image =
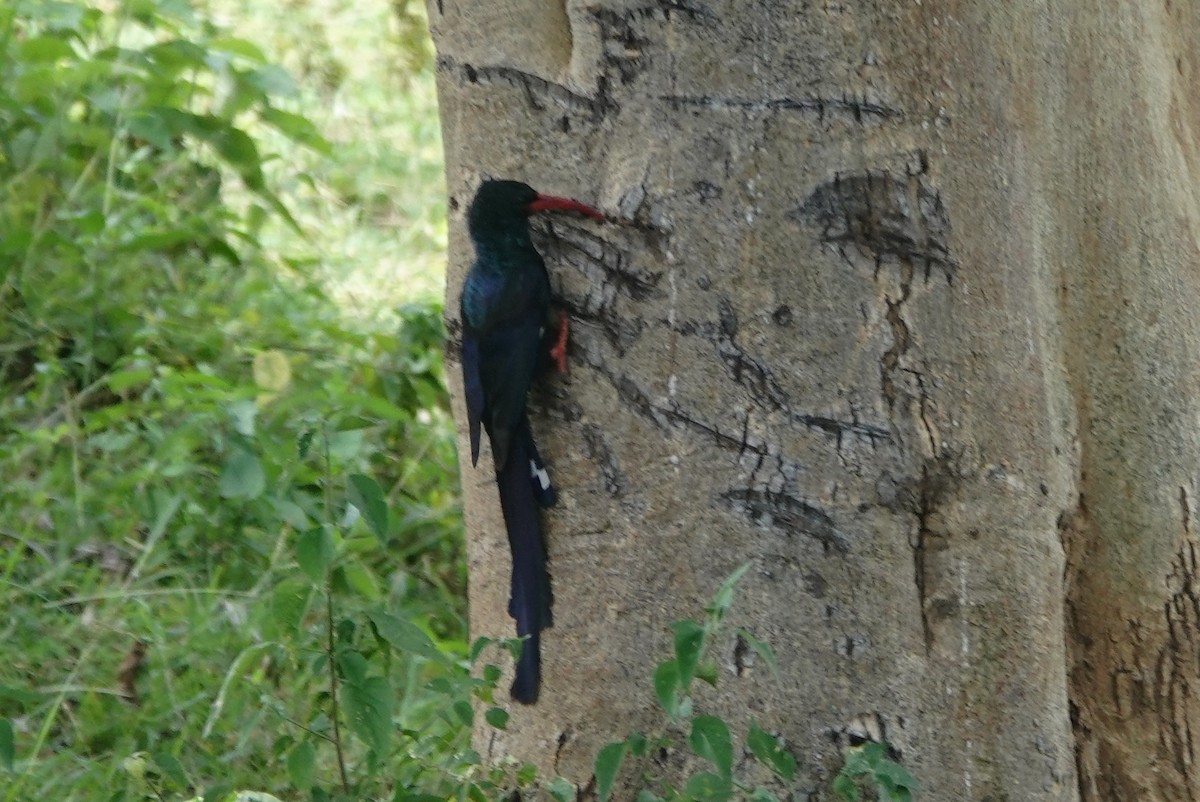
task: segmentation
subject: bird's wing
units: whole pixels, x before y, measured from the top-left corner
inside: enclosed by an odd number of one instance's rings
[[[480,369],[480,352],[478,338],[472,333],[464,328],[461,360],[463,372],[464,390],[469,425],[472,466],[477,464],[480,448],[480,431],[484,410],[485,400]]]

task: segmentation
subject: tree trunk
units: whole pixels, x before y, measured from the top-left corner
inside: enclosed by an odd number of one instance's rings
[[[495,2],[431,0],[452,213],[449,317],[471,253],[462,214],[482,176],[510,177],[596,205],[615,218],[609,225],[558,219],[543,225],[538,242],[573,324],[572,373],[533,396],[534,425],[563,499],[544,516],[555,587],[555,627],[544,636],[545,682],[538,706],[515,709],[507,731],[482,739],[493,758],[508,753],[586,786],[598,747],[659,719],[648,677],[670,650],[669,622],[694,615],[725,575],[751,559],[733,615],[777,650],[781,680],[748,663],[732,634],[720,644],[720,686],[697,697],[697,708],[782,733],[799,761],[798,798],[827,800],[849,734],[869,720],[923,785],[921,800],[1198,800],[1197,738],[1200,727],[1200,578],[1193,522],[1200,448],[1200,334],[1194,300],[1200,293],[1198,163],[1200,6],[1179,0],[1037,3],[866,0]],[[490,469],[464,464],[474,630],[511,637],[506,605],[509,564]]]

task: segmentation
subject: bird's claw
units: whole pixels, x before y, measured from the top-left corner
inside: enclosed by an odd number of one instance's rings
[[[549,354],[555,365],[558,372],[564,374],[568,372],[567,353],[568,329],[568,316],[564,311],[560,316],[559,331],[554,343],[550,349]]]

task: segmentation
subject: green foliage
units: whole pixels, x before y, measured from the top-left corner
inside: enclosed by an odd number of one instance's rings
[[[15,754],[15,741],[14,732],[11,721],[5,718],[0,720],[0,764],[9,771],[12,771]]]
[[[797,761],[780,737],[765,730],[751,719],[743,749],[774,777],[775,789],[748,784],[741,771],[734,771],[738,745],[726,720],[712,714],[693,714],[692,684],[697,680],[716,686],[718,672],[708,652],[715,638],[721,633],[732,605],[736,586],[751,564],[744,564],[725,580],[706,608],[704,621],[685,620],[674,623],[674,657],[661,663],[652,676],[655,693],[668,718],[665,727],[655,734],[631,733],[626,739],[608,744],[599,751],[594,766],[597,797],[603,802],[610,798],[631,758],[635,764],[631,779],[639,802],[726,802],[735,798],[766,802],[795,797],[791,785],[796,775]],[[908,771],[887,756],[887,745],[873,743],[853,748],[833,785],[835,792],[850,802],[858,799],[859,782],[866,780],[874,784],[880,802],[910,802],[918,785]],[[651,774],[649,755],[665,748],[679,749],[685,731],[687,748],[706,768],[689,776],[680,789]],[[740,627],[735,634],[752,648],[777,676],[776,660],[770,646]]]
[[[441,365],[441,309],[425,292],[395,316],[363,315],[356,322],[331,297],[325,271],[329,229],[312,225],[327,186],[351,173],[384,186],[402,182],[361,170],[369,145],[332,149],[321,127],[298,109],[308,94],[253,41],[231,34],[181,0],[98,3],[16,0],[0,5],[0,539],[0,633],[7,654],[0,675],[0,800],[223,796],[222,788],[268,790],[288,798],[380,797],[401,786],[413,794],[478,796],[512,778],[483,770],[469,746],[471,699],[491,695],[494,684],[468,673],[462,556],[453,441]],[[394,161],[421,207],[440,207],[436,128],[429,104],[412,126],[426,144],[418,167]],[[388,230],[395,257],[428,267],[440,259],[444,228],[418,226],[423,238],[390,234],[403,220],[385,215],[368,218]],[[428,76],[414,83],[414,96],[428,90]]]
[[[873,786],[880,802],[910,802],[919,785],[909,771],[888,756],[888,745],[876,742],[868,742],[847,750],[845,763],[833,783],[834,790],[847,802],[856,802],[859,798],[859,785],[865,781]]]
[[[624,740],[608,744],[599,751],[594,769],[598,797],[603,801],[610,797],[626,760],[632,756],[638,760],[639,802],[662,800],[704,802],[724,802],[739,796],[764,801],[777,799],[773,792],[763,787],[751,788],[734,772],[735,744],[730,727],[721,717],[707,714],[693,715],[692,685],[697,679],[716,687],[718,674],[715,662],[707,655],[713,641],[722,632],[724,622],[732,606],[735,586],[751,565],[747,562],[726,579],[705,609],[706,617],[702,622],[685,620],[674,623],[674,657],[661,663],[652,676],[655,693],[668,718],[667,727],[653,736],[635,732]],[[676,745],[683,725],[689,725],[685,741],[692,754],[712,768],[690,776],[681,790],[646,774],[650,750]],[[797,762],[778,737],[764,730],[752,721],[744,745],[751,755],[783,784],[793,781]],[[752,646],[775,672],[775,661],[770,648],[742,628],[737,630],[737,635]]]

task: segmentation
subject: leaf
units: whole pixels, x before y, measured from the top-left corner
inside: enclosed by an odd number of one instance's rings
[[[689,743],[695,753],[713,763],[716,767],[720,776],[727,781],[732,777],[733,752],[730,732],[725,722],[718,717],[709,715],[700,715],[693,720]]]
[[[678,684],[685,693],[695,675],[696,668],[704,651],[705,629],[695,621],[683,620],[674,624],[675,633],[674,642],[676,662],[678,669]]]
[[[140,781],[144,779],[146,774],[147,762],[146,753],[138,751],[128,756],[123,759],[121,765],[123,770],[136,780]]]
[[[13,726],[8,718],[0,718],[0,764],[10,771],[13,771],[15,756],[15,738]]]
[[[857,784],[845,773],[839,773],[834,779],[832,786],[834,791],[847,802],[856,802],[859,796]]]
[[[243,448],[236,448],[223,465],[218,486],[219,494],[225,498],[237,498],[249,500],[259,497],[265,489],[265,474],[261,463],[256,455]]]
[[[151,46],[145,49],[144,54],[158,66],[160,70],[164,68],[173,68],[177,70],[186,68],[201,69],[206,68],[205,59],[207,54],[204,48],[191,41],[176,39]]]
[[[149,381],[153,376],[154,371],[150,368],[141,368],[125,370],[109,375],[106,380],[111,392],[118,395],[132,387],[142,385]]]
[[[316,433],[315,430],[309,429],[301,433],[297,439],[297,449],[298,457],[302,460],[307,457]]]
[[[44,699],[43,694],[14,686],[0,685],[0,699],[7,699],[17,703],[23,707],[39,703]]]
[[[660,664],[654,673],[653,682],[657,697],[664,710],[673,718],[678,718],[680,689],[678,665],[673,659]]]
[[[768,643],[758,638],[744,628],[737,628],[737,635],[765,662],[777,680],[780,676],[777,661],[772,648]]]
[[[381,758],[386,756],[393,730],[391,715],[392,688],[386,679],[380,676],[371,676],[358,681],[347,681],[343,686],[343,704],[351,730],[357,735]]]
[[[489,646],[496,642],[494,639],[484,636],[480,636],[475,639],[472,644],[470,649],[468,658],[469,662],[474,663],[483,651]]]
[[[747,745],[754,757],[769,768],[777,775],[787,782],[791,782],[794,778],[796,766],[796,759],[791,753],[785,750],[777,737],[763,730],[752,719],[747,740]]]
[[[174,755],[166,752],[157,752],[152,754],[152,758],[164,777],[168,778],[178,789],[187,789],[188,781],[182,765]]]
[[[489,725],[498,730],[505,730],[509,719],[509,713],[504,709],[497,707],[492,707],[485,712],[485,719]]]
[[[229,36],[222,36],[211,39],[208,43],[211,48],[243,57],[251,61],[261,64],[267,61],[266,57],[260,48],[253,43],[245,39]]]
[[[316,749],[310,741],[302,741],[290,751],[287,760],[287,769],[293,785],[300,790],[308,790],[313,786],[315,777],[315,767]]]
[[[874,777],[878,785],[885,790],[890,799],[896,802],[908,802],[912,796],[912,792],[918,788],[919,784],[908,770],[900,764],[885,756],[879,760],[874,770]]]
[[[374,479],[362,474],[351,474],[349,478],[348,494],[350,502],[361,512],[368,526],[382,544],[387,545],[388,529],[388,508],[381,489]]]
[[[322,581],[333,561],[334,555],[334,544],[331,535],[324,526],[316,526],[300,534],[297,539],[296,546],[296,556],[297,562],[306,575],[314,582]]]
[[[272,619],[276,626],[290,633],[297,631],[307,609],[312,591],[311,585],[297,576],[281,581],[273,590],[271,600]]]
[[[684,793],[687,798],[701,802],[723,802],[733,797],[733,790],[731,782],[728,778],[705,772],[692,776],[687,782]]]
[[[705,659],[697,666],[695,674],[696,678],[708,684],[713,687],[716,687],[718,682],[718,668],[716,662],[711,659]]]
[[[642,757],[646,754],[648,743],[647,738],[642,733],[633,732],[628,737],[626,741],[632,754],[637,757]]]
[[[468,728],[474,725],[474,711],[470,703],[464,699],[460,699],[452,705],[452,709],[460,722]]]
[[[375,607],[366,612],[377,633],[399,653],[418,656],[445,664],[453,662],[435,644],[426,632],[408,619],[393,615],[380,607]]]
[[[577,796],[577,792],[575,786],[563,777],[558,776],[548,785],[546,789],[550,796],[558,802],[575,802]]]
[[[628,750],[628,743],[623,741],[608,744],[599,751],[595,763],[594,770],[598,798],[602,802],[607,802],[610,795],[622,762]]]
[[[61,38],[50,36],[34,36],[19,42],[17,50],[19,60],[31,63],[49,63],[73,56],[74,52],[69,43]]]
[[[271,125],[283,134],[294,141],[311,148],[325,155],[330,155],[333,149],[330,143],[322,136],[317,128],[310,120],[303,116],[273,108],[264,108],[261,113],[262,120]]]
[[[265,184],[261,168],[261,158],[254,140],[245,132],[231,125],[221,122],[217,132],[207,137],[208,141],[229,164],[238,171],[243,180],[250,189],[258,191],[264,190]]]
[[[370,669],[370,665],[365,657],[360,653],[352,649],[347,648],[339,652],[337,658],[338,666],[347,684],[361,684],[366,681]]]
[[[233,791],[226,783],[218,783],[204,789],[198,798],[206,802],[228,802],[233,796]]]
[[[253,399],[243,398],[228,403],[226,408],[235,431],[247,438],[253,438],[256,428],[256,420],[259,410],[258,406]]]
[[[737,583],[751,566],[753,562],[747,561],[732,573],[721,585],[706,611],[720,619],[727,614],[732,604],[734,590]]]
[[[277,349],[268,349],[259,352],[254,356],[252,370],[255,383],[262,389],[275,392],[280,392],[287,388],[291,381],[291,365],[285,353]]]
[[[251,71],[245,75],[246,81],[257,88],[266,96],[292,97],[298,94],[298,88],[293,78],[287,70],[277,64],[267,64]]]
[[[346,590],[351,591],[369,601],[375,601],[380,598],[381,592],[376,579],[375,574],[362,565],[352,562],[337,567],[335,571],[339,576]]]
[[[761,787],[757,787],[751,795],[750,798],[750,802],[779,802],[778,797],[768,789]]]
[[[169,153],[175,148],[170,129],[166,122],[153,110],[140,110],[130,115],[126,123],[129,134],[136,138],[144,140],[161,151]]]
[[[867,741],[857,749],[873,772],[877,766],[882,760],[886,759],[887,751],[887,745],[878,741]]]

